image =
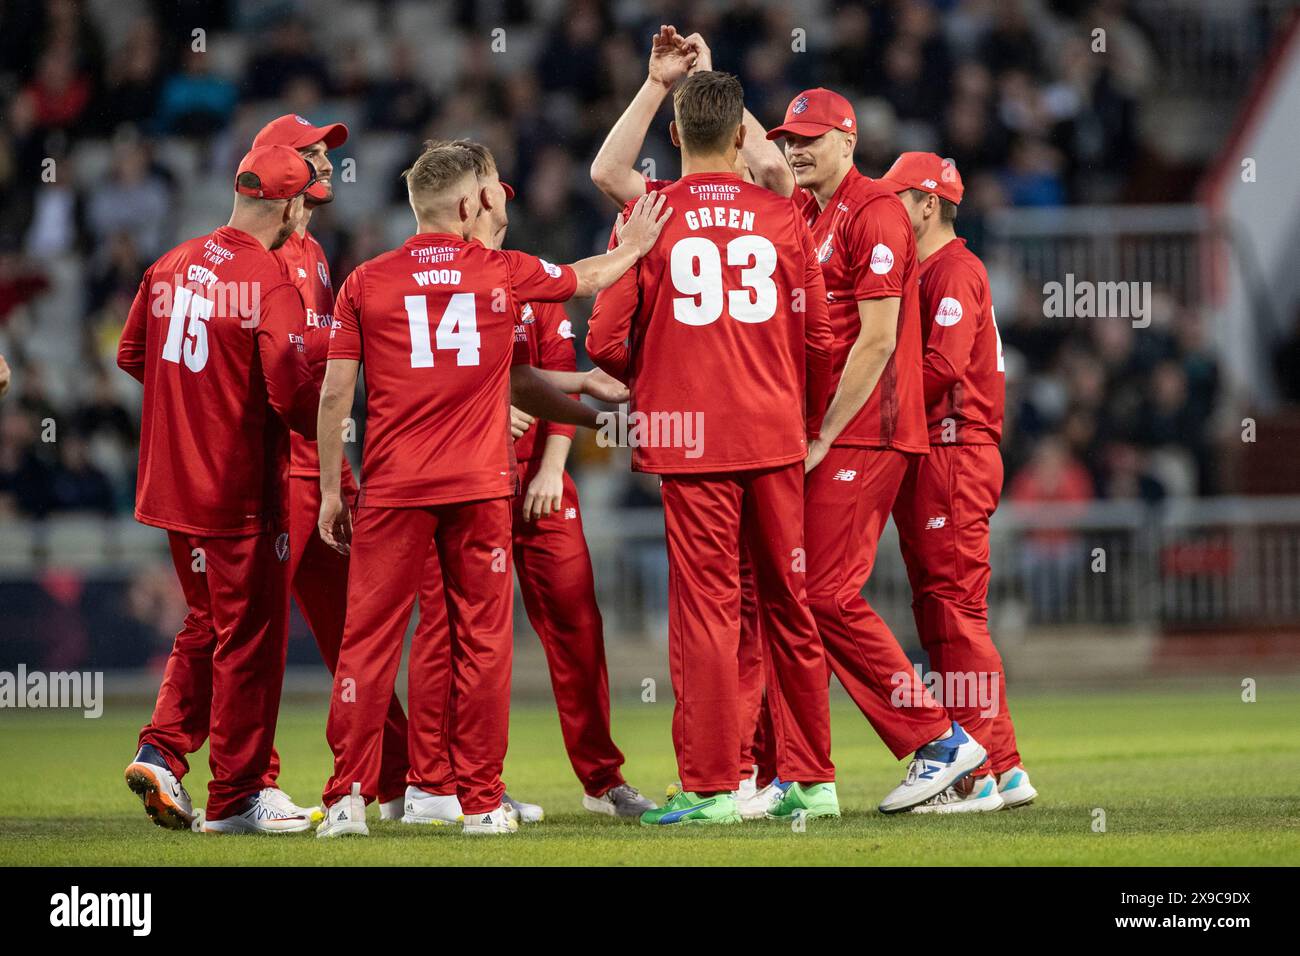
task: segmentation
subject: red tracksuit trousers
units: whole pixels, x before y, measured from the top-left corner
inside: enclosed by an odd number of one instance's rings
[[[343,634],[347,596],[348,558],[328,547],[317,533],[320,496],[318,479],[310,477],[294,477],[289,480],[290,521],[288,570],[291,592],[312,632],[327,668],[333,674]],[[207,738],[213,699],[210,667],[178,668],[173,675],[176,706],[167,713],[156,713],[151,727],[159,737],[189,748],[183,751],[163,750],[180,778],[188,768],[186,756],[198,750]],[[394,694],[385,728],[379,797],[383,801],[403,796],[407,771],[406,720],[399,700]],[[268,772],[263,776],[262,787],[276,787],[280,767],[278,754],[273,747]]]
[[[408,693],[412,765],[420,766],[424,746],[440,746],[443,732],[464,814],[491,812],[499,806],[504,792],[500,777],[508,742],[510,675],[512,653],[511,522],[509,498],[414,508],[359,507],[354,523],[348,595],[348,615],[336,671],[326,736],[335,756],[334,772],[322,796],[327,806],[346,794],[357,781],[366,800],[376,797],[383,754],[383,735],[411,612],[417,598],[436,591],[428,578],[437,574],[444,598],[445,626],[428,626],[423,605],[410,660]],[[450,691],[440,678],[435,664],[450,655]]]
[[[896,758],[903,757],[946,732],[950,724],[948,715],[923,686],[893,633],[861,594],[873,567],[877,545],[912,457],[893,450],[833,446],[820,464],[808,474],[805,492],[805,533],[807,545],[807,595],[832,671]]]
[[[803,465],[798,463],[778,468],[706,475],[664,475],[662,485],[669,567],[669,662],[675,697],[673,735],[681,782],[686,791],[707,793],[734,790],[738,784],[738,756],[741,752],[739,672],[741,598],[740,567],[742,540],[747,547],[761,601],[762,638],[774,681],[782,693],[773,702],[773,725],[777,743],[778,771],[782,779],[807,783],[832,781],[827,666],[804,592],[802,521]]]
[[[320,506],[320,481],[313,477],[290,478],[291,527],[290,532],[290,569],[292,594],[315,639],[323,660],[332,676],[335,670],[343,637],[347,607],[349,559],[328,546],[320,536],[317,528]],[[395,692],[391,697],[383,734],[378,800],[385,801],[404,797],[408,768],[406,715]]]
[[[911,460],[893,511],[913,594],[913,610],[918,633],[935,673],[964,675],[961,683],[945,680],[944,689],[955,689],[962,699],[944,699],[948,714],[989,751],[989,768],[997,775],[1020,764],[1013,725],[1007,705],[1003,664],[988,629],[989,520],[999,501],[1004,468],[997,445],[934,445],[929,455]],[[968,691],[980,687],[986,700],[971,699]]]
[[[581,522],[576,487],[566,472],[560,512],[529,522],[522,519],[522,494],[513,501],[513,555],[527,614],[544,647],[564,741],[574,770],[587,794],[597,796],[624,782],[620,769],[625,759],[610,735],[610,704],[601,615],[596,603],[593,570]],[[412,784],[429,793],[446,794],[454,792],[454,774],[447,744],[451,726],[448,712],[431,709],[420,714],[420,725],[440,727],[436,735],[421,734],[412,738]],[[440,675],[441,687],[450,688],[448,655],[432,656],[437,644],[418,639],[427,628],[437,628],[440,615],[445,617],[440,582],[432,578],[420,597],[421,614],[416,643],[422,647],[421,668]],[[521,489],[533,479],[539,461],[518,463]],[[425,697],[431,704],[447,697],[446,692]]]
[[[522,517],[523,494],[515,497],[513,516],[513,549],[518,578],[528,619],[544,648],[566,749],[575,773],[587,794],[597,797],[625,782],[620,770],[625,757],[611,739],[610,700],[602,620],[596,600],[593,570],[583,529],[576,487],[566,471],[560,512],[527,522]],[[520,487],[526,489],[534,477],[541,460],[518,463]]]
[[[169,532],[168,539],[173,561],[189,610],[167,662],[151,721],[143,728],[138,742],[156,746],[178,778],[188,770],[187,756],[209,739],[211,776],[206,816],[219,821],[237,811],[243,799],[263,788],[269,770],[284,673],[288,626],[288,536],[275,531],[243,537],[208,537]]]

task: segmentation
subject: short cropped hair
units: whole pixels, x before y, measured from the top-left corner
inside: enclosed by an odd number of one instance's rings
[[[480,143],[466,139],[451,140],[448,145],[463,149],[469,153],[472,159],[475,172],[480,177],[490,175],[497,172],[497,166],[493,155],[487,147]]]
[[[732,74],[714,71],[701,71],[690,76],[678,84],[674,97],[675,119],[679,137],[683,145],[692,151],[703,152],[724,151],[743,120],[744,94],[740,81]]]
[[[401,174],[412,194],[438,195],[458,182],[466,175],[472,173],[477,175],[472,155],[466,149],[447,141],[426,141],[424,150],[411,166]]]
[[[958,206],[952,202],[936,195],[939,201],[939,214],[941,223],[950,224],[954,222],[957,216]],[[927,197],[934,194],[920,189],[909,189],[908,192],[913,200],[918,203],[924,202]]]

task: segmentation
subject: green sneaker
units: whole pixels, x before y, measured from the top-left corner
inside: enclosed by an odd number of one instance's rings
[[[648,810],[640,816],[640,823],[645,826],[664,826],[676,824],[703,824],[707,825],[740,823],[741,819],[732,796],[726,792],[710,797],[702,797],[692,792],[680,791],[664,807]]]
[[[770,819],[790,819],[796,811],[803,811],[807,819],[823,817],[841,817],[835,782],[815,783],[807,787],[797,783],[790,784],[784,795],[765,815]]]

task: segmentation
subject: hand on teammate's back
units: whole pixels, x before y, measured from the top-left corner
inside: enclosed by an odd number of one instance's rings
[[[644,256],[653,246],[666,222],[673,212],[672,207],[664,208],[666,197],[653,191],[639,198],[624,221],[617,226],[618,245],[630,245],[636,250],[638,257]]]

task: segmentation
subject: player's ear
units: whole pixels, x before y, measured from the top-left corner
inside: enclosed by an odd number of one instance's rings
[[[676,121],[672,120],[669,127],[670,140],[675,148],[681,148],[681,141],[679,136]]]
[[[746,135],[746,128],[743,122],[737,128],[734,142],[735,148],[739,151],[743,149]]]

